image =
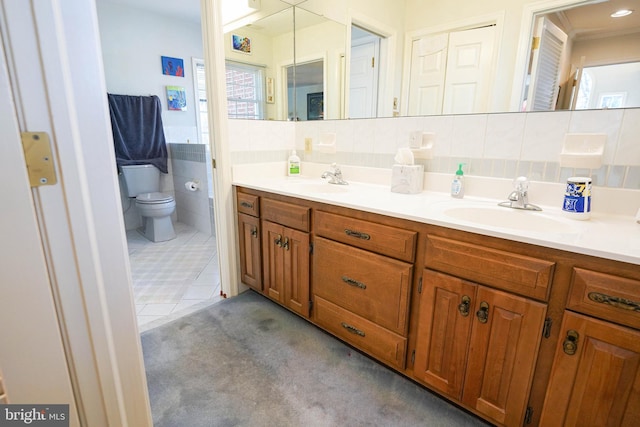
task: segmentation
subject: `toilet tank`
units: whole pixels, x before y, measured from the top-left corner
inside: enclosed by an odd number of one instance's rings
[[[137,165],[121,166],[122,171],[128,195],[128,197],[135,197],[142,193],[158,192],[160,189],[160,171],[155,166],[148,164],[143,165]]]

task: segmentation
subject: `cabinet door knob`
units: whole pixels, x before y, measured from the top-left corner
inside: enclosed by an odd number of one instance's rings
[[[458,309],[460,313],[463,317],[467,317],[469,315],[470,309],[471,298],[469,296],[465,295],[461,298],[461,302],[458,306]]]
[[[574,330],[569,330],[563,343],[563,351],[568,355],[573,355],[576,353],[579,336],[578,332]]]
[[[281,248],[282,246],[282,235],[278,235],[274,242],[277,246]]]
[[[252,227],[251,232],[250,231],[251,236],[256,237],[257,239],[258,234],[257,227],[253,226],[255,227]]]
[[[282,246],[285,250],[289,250],[289,238],[287,237],[285,237],[284,241],[282,245]]]
[[[480,308],[477,312],[476,315],[480,323],[487,323],[489,315],[489,304],[486,302],[482,301],[480,304]]]

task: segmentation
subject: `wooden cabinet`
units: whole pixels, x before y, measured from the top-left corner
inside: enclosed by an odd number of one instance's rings
[[[640,330],[640,280],[575,267],[570,292],[564,316],[540,423],[545,426],[640,426]]]
[[[413,276],[413,264],[405,261],[414,261],[417,232],[344,215],[316,211],[314,218],[316,237],[314,241],[313,270],[313,297],[315,302],[313,317],[315,323],[349,343],[397,369],[404,369],[406,362],[406,354],[410,293]]]
[[[309,317],[309,234],[267,221],[262,221],[263,243],[264,289],[266,295],[299,314]]]
[[[261,243],[260,222],[259,218],[253,217],[239,212],[238,217],[239,249],[240,255],[241,278],[242,282],[250,286],[257,291],[262,291],[262,273],[261,250]]]
[[[258,291],[262,292],[262,272],[261,249],[261,238],[259,214],[259,197],[257,196],[238,192],[236,206],[238,213],[238,237],[240,261],[241,278],[242,282]]]
[[[309,317],[310,294],[309,289],[310,274],[309,269],[310,245],[309,232],[310,208],[262,197],[261,201],[262,233],[262,254],[264,293],[271,298],[304,317]]]
[[[423,382],[475,410],[494,422],[504,425],[520,425],[524,416],[547,306],[541,303],[431,270],[424,270],[414,367],[414,375]]]

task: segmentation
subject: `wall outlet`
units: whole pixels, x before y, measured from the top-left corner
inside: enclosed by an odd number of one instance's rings
[[[304,149],[305,153],[311,153],[312,151],[312,138],[305,138],[304,141]]]

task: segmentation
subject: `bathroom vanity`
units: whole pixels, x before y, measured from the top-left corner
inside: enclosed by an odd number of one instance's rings
[[[507,426],[534,425],[580,426],[585,425],[640,425],[640,262],[633,246],[610,254],[606,245],[580,246],[581,232],[599,226],[537,214],[528,231],[509,229],[509,214],[531,215],[471,200],[451,202],[450,198],[427,194],[422,196],[391,194],[385,186],[333,186],[319,181],[278,179],[235,183],[242,282],[380,362],[494,424]],[[617,224],[603,227],[615,238],[626,239],[634,227]],[[476,211],[479,222],[468,216]],[[496,219],[504,226],[489,225]]]

